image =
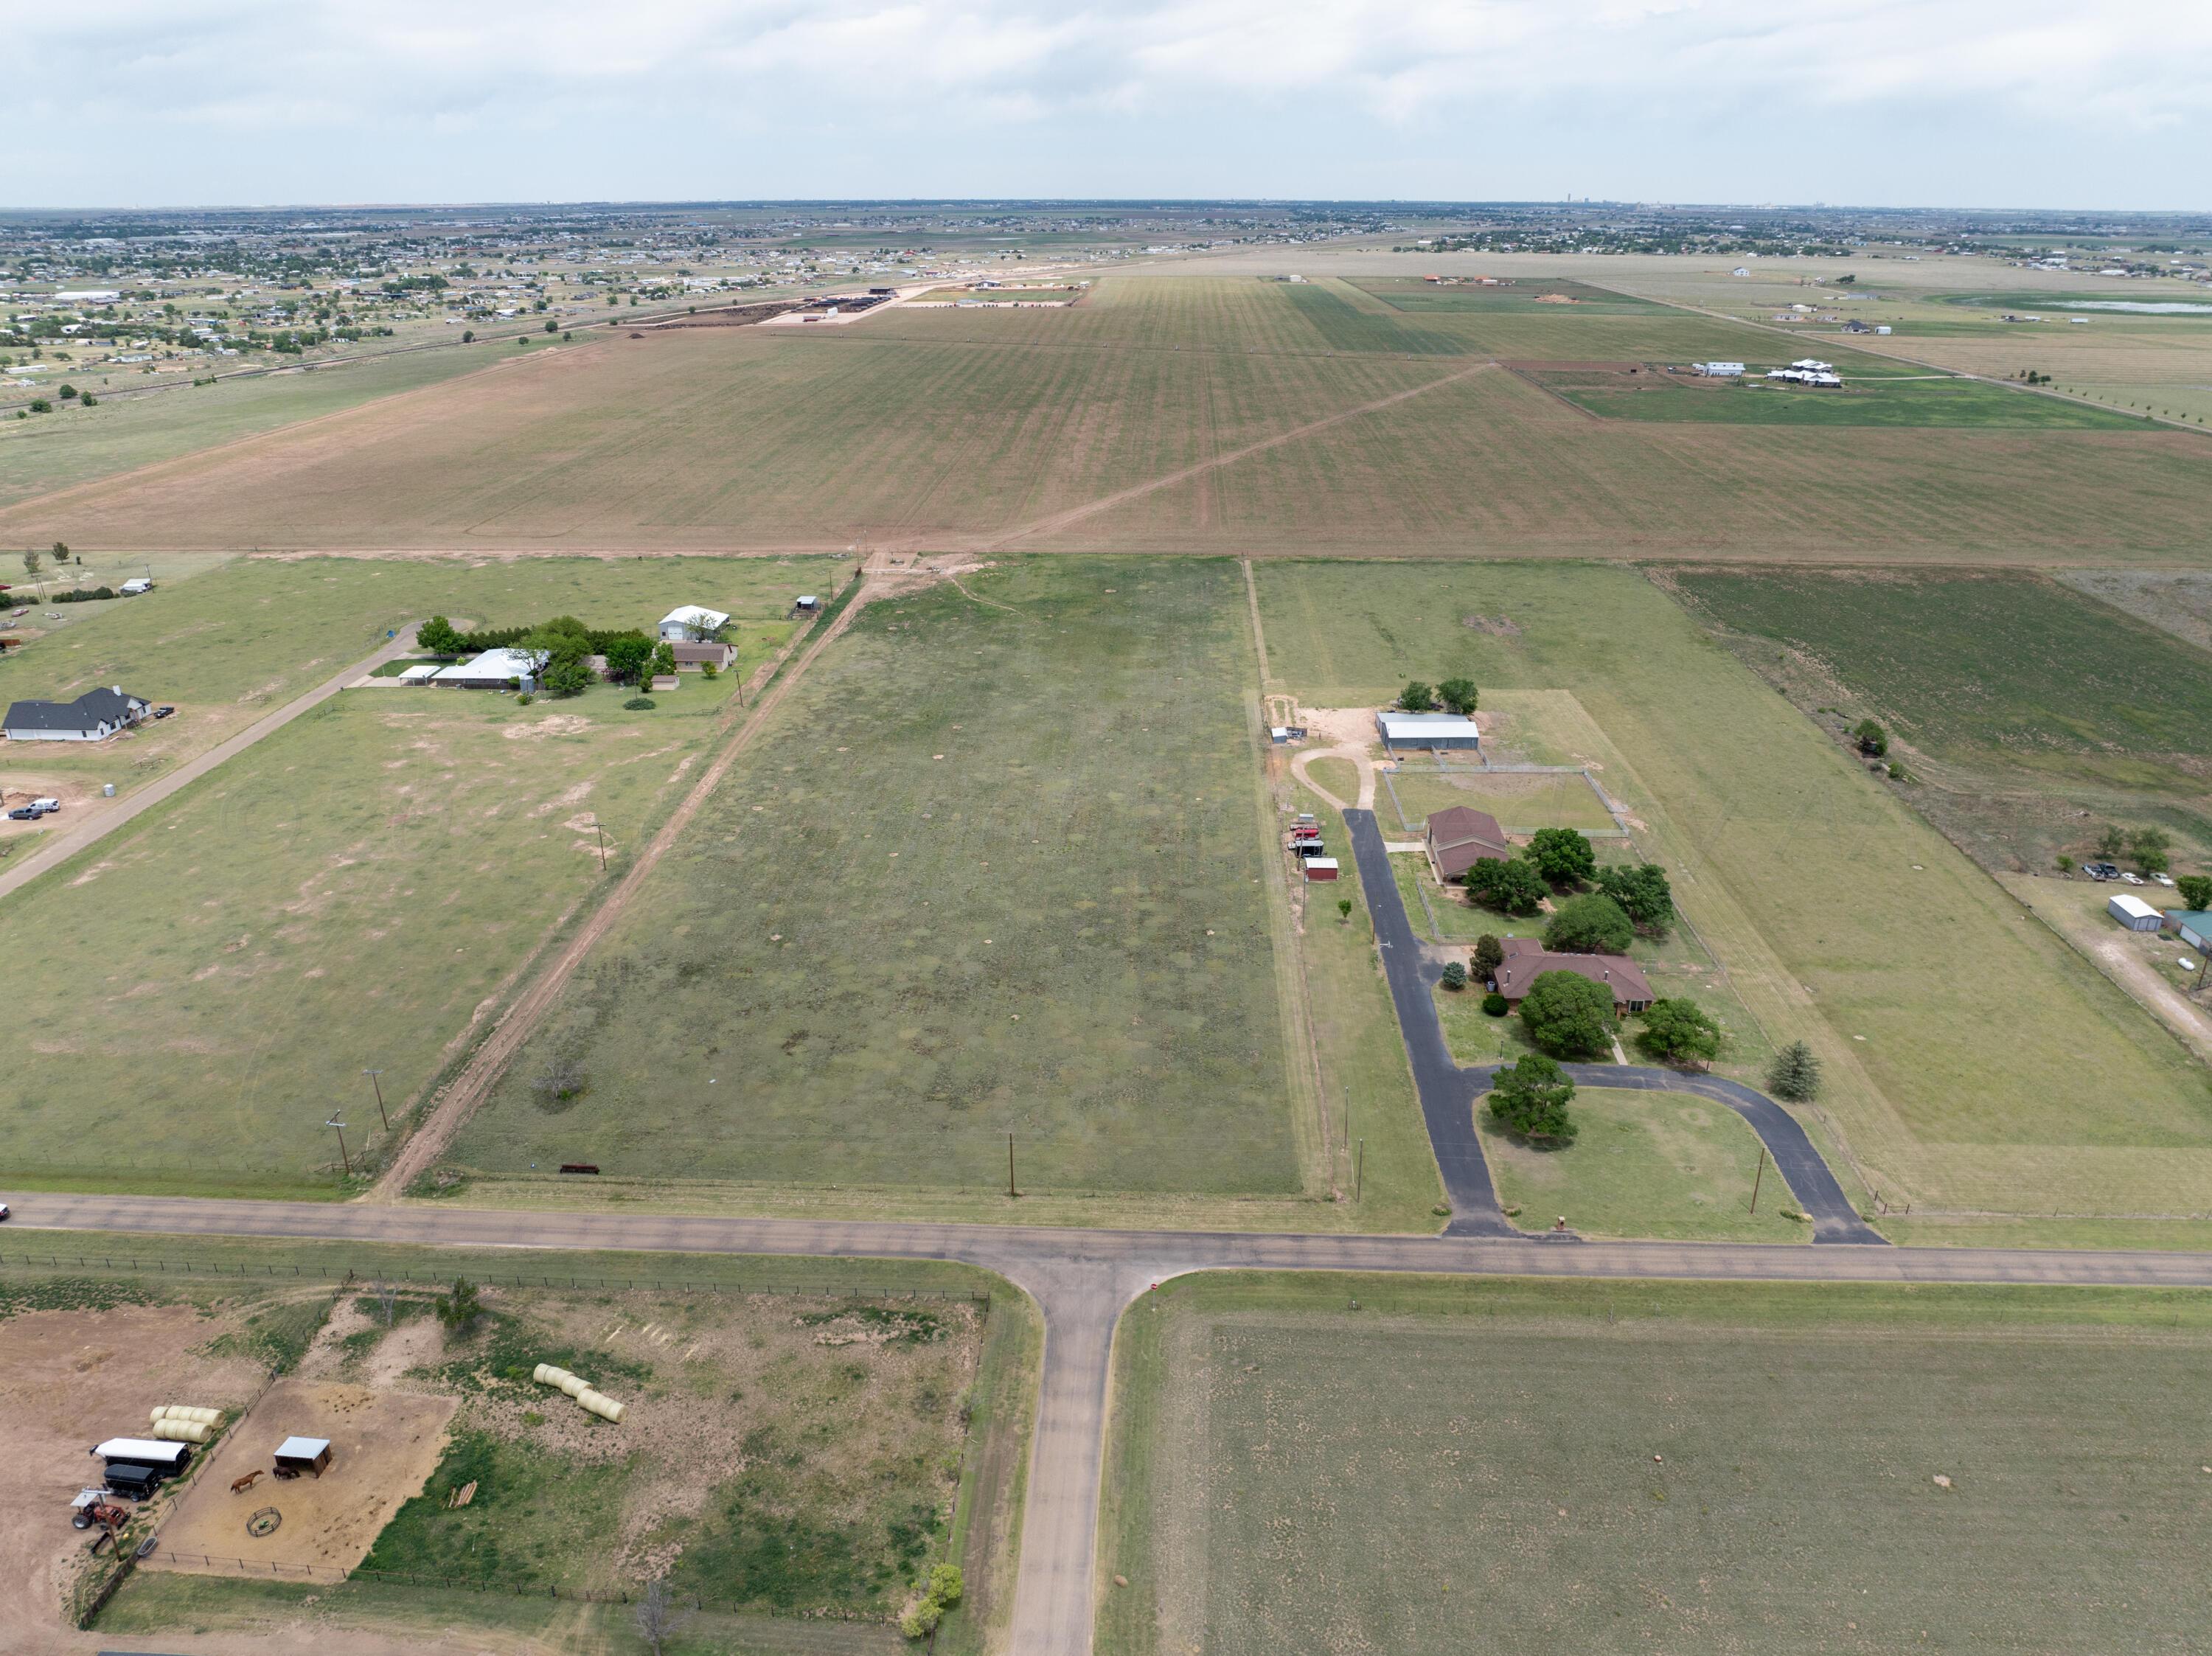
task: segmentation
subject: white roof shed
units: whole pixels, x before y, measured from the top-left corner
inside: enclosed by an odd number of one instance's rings
[[[1409,747],[1462,749],[1479,747],[1479,730],[1474,719],[1450,713],[1412,713],[1386,710],[1377,713],[1377,724],[1387,748]]]
[[[684,605],[672,610],[660,621],[659,631],[663,640],[679,640],[694,632],[710,634],[726,625],[730,619],[729,614],[696,605]]]
[[[2126,893],[2111,897],[2107,905],[2108,914],[2129,930],[2156,932],[2160,928],[2164,920],[2161,912],[2139,898]]]

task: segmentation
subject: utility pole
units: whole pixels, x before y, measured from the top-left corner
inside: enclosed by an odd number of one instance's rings
[[[1757,1201],[1763,1176],[1763,1172],[1767,1158],[1767,1150],[1762,1146],[1755,1177],[1749,1212],[1755,1215]]]
[[[1008,1182],[1008,1192],[1010,1198],[1017,1198],[1018,1193],[1015,1183],[1014,1146],[1014,1134],[1010,1131],[1007,1136]]]
[[[383,1071],[380,1069],[364,1069],[363,1073],[371,1078],[374,1088],[380,1116],[385,1130],[388,1134],[390,1131],[388,1117],[381,1095],[380,1077]]]
[[[1355,1153],[1355,1203],[1359,1202],[1364,1186],[1364,1137],[1358,1140]]]
[[[606,846],[604,828],[595,817],[592,826],[599,840],[599,858],[603,876],[606,869]]]
[[[326,1121],[325,1125],[337,1131],[342,1160],[347,1176],[350,1178],[350,1164],[343,1135],[342,1110]]]

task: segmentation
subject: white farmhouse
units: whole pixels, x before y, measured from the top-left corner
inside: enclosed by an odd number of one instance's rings
[[[703,641],[711,639],[729,623],[728,614],[698,606],[678,606],[662,618],[659,627],[659,636],[664,641]]]

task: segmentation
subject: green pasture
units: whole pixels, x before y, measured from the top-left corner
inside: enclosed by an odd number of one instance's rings
[[[2212,1346],[2212,1301],[2185,1292],[1495,1281],[1248,1275],[1183,1278],[1133,1306],[1118,1337],[1097,1636],[1101,1656],[1334,1649],[1441,1653],[2008,1651],[2193,1648],[2201,1621],[2201,1532],[2212,1511],[2198,1420],[2173,1401],[2194,1393]]]
[[[1293,1193],[1304,1184],[1291,1125],[1264,858],[1273,817],[1262,812],[1247,597],[1233,562],[1018,561],[866,609],[810,671],[579,975],[453,1148],[456,1161],[495,1174],[585,1159],[614,1173],[766,1183],[1003,1190],[1012,1134],[1019,1186],[1043,1190]]]
[[[651,713],[624,712],[617,687],[524,708],[503,695],[396,687],[343,692],[0,904],[10,944],[0,975],[18,1037],[0,1107],[0,1167],[15,1183],[118,1189],[332,1193],[340,1149],[325,1119],[343,1107],[349,1154],[379,1162],[390,1146],[365,1069],[378,1068],[394,1125],[456,1059],[524,961],[598,893],[601,824],[614,877],[675,800],[683,764],[710,739],[736,684],[689,676]]]
[[[1764,382],[1761,366],[1745,382],[1694,382],[1651,367],[1635,376],[1552,369],[1531,371],[1539,383],[1595,416],[1610,420],[1735,425],[1840,427],[1952,427],[2099,430],[2141,428],[2141,421],[2106,409],[1958,376],[1913,377],[1897,373],[1849,373],[1841,389],[1819,389]]]
[[[10,745],[0,756],[0,777],[18,769],[81,777],[90,786],[112,781],[123,793],[223,741],[380,648],[390,631],[440,613],[489,628],[574,615],[590,626],[653,628],[677,604],[700,603],[732,614],[741,670],[755,669],[791,634],[787,611],[796,595],[831,588],[840,562],[829,558],[611,560],[538,557],[486,561],[459,559],[234,559],[172,583],[157,565],[155,591],[134,598],[52,607],[67,622],[0,661],[0,699],[66,699],[107,684],[178,707],[175,717],[79,752],[63,743]],[[21,625],[42,622],[49,607],[40,606]]]
[[[1929,761],[1928,789],[1964,796],[1978,816],[1997,822],[2012,795],[2070,800],[2080,810],[2066,813],[2021,805],[2001,826],[2027,865],[2042,870],[2062,848],[2081,857],[2104,821],[2161,823],[2200,848],[2212,847],[2212,813],[2204,778],[2212,763],[2212,656],[2128,612],[2038,574],[1973,576],[1943,571],[1906,576],[1771,571],[1686,573],[1680,585],[1705,613],[1746,640],[1747,655],[1764,669],[1768,641],[1818,665],[1822,680],[1842,687],[1819,701],[1838,709],[1830,723],[1871,713]],[[1793,691],[1802,701],[1820,695],[1809,683]]]
[[[1793,1195],[1770,1161],[1760,1168],[1760,1143],[1750,1125],[1723,1104],[1692,1095],[1582,1086],[1569,1107],[1579,1135],[1565,1149],[1540,1150],[1516,1142],[1494,1126],[1481,1100],[1475,1102],[1476,1124],[1501,1201],[1526,1231],[1546,1231],[1563,1214],[1574,1231],[1592,1237],[1778,1242],[1809,1241],[1810,1225],[1784,1216],[1794,1205]],[[1756,1181],[1758,1210],[1750,1210]]]
[[[1416,279],[1358,278],[1352,284],[1397,311],[1413,313],[1462,312],[1488,316],[1571,313],[1576,316],[1634,314],[1663,311],[1666,307],[1647,300],[1573,281],[1516,276],[1508,286],[1448,285]]]
[[[1409,758],[1389,779],[1389,786],[1378,796],[1378,807],[1387,810],[1395,798],[1399,831],[1419,834],[1429,815],[1450,807],[1472,807],[1489,813],[1510,832],[1527,832],[1547,827],[1563,827],[1601,833],[1613,832],[1615,823],[1589,782],[1579,774],[1425,769]]]
[[[1766,1042],[1810,1041],[1829,1070],[1820,1107],[1856,1159],[1830,1156],[1848,1180],[1856,1168],[1892,1201],[2002,1213],[2193,1211],[2212,1202],[2212,1091],[2204,1071],[2156,1022],[1932,830],[1905,802],[1716,645],[1650,581],[1625,568],[1496,565],[1448,570],[1344,563],[1260,564],[1257,582],[1273,670],[1310,706],[1355,707],[1382,702],[1412,675],[1571,691],[1606,737],[1604,785],[1645,828],[1638,843],[1671,870],[1686,913]],[[1516,623],[1510,636],[1464,623],[1504,612]]]

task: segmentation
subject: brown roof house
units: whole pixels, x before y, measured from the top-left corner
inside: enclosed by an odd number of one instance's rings
[[[1516,1008],[1537,978],[1548,972],[1567,970],[1611,989],[1616,1016],[1647,1010],[1656,997],[1641,968],[1632,960],[1622,955],[1548,952],[1536,939],[1510,937],[1502,940],[1504,960],[1494,978],[1495,989]]]
[[[678,640],[671,644],[673,658],[678,671],[697,670],[711,664],[718,671],[727,670],[738,653],[731,645],[720,640],[698,642]]]
[[[1471,807],[1452,807],[1430,815],[1425,822],[1426,847],[1439,882],[1455,881],[1478,860],[1510,860],[1512,852],[1504,831],[1492,816]]]

